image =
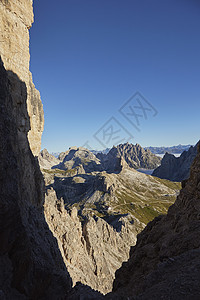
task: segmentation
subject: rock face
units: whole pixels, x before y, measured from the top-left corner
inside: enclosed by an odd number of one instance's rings
[[[85,148],[81,147],[71,147],[68,151],[60,153],[59,158],[61,162],[59,165],[53,167],[58,168],[64,170],[69,170],[82,167],[84,171],[84,172],[88,172],[102,170],[102,167],[100,162],[98,158],[91,152]]]
[[[119,232],[118,232],[103,219],[96,217],[90,217],[82,224],[77,215],[77,210],[74,206],[69,215],[65,209],[63,200],[58,200],[55,191],[52,189],[48,189],[44,206],[46,219],[52,232],[57,239],[66,267],[72,279],[74,285],[79,281],[105,294],[111,291],[114,278],[115,271],[121,266],[122,262],[127,260],[129,255],[130,245],[128,239],[129,237],[133,244],[135,240],[133,233],[129,232],[129,227],[124,224]]]
[[[111,299],[179,299],[199,299],[200,291],[199,277],[200,271],[199,256],[200,258],[200,242],[199,238],[200,230],[200,221],[199,217],[200,211],[200,142],[197,147],[198,149],[198,154],[192,165],[190,176],[188,180],[183,182],[183,187],[174,205],[170,207],[167,215],[158,217],[148,224],[142,233],[138,235],[138,240],[136,246],[132,248],[128,262],[123,264],[122,268],[117,271],[114,283],[113,293],[110,295]]]
[[[0,173],[0,288],[0,299],[61,299],[71,289],[72,283],[65,266],[55,238],[53,236],[45,220],[43,211],[44,195],[44,184],[37,160],[33,155],[29,146],[30,142],[35,155],[40,147],[40,140],[43,118],[42,107],[38,95],[30,81],[30,74],[28,69],[29,55],[28,38],[29,40],[28,29],[31,25],[33,16],[32,7],[32,1],[28,0],[11,1],[5,0],[0,2],[0,55],[3,55],[0,59]],[[29,141],[27,137],[29,131]]]
[[[121,144],[117,146],[112,148],[108,153],[109,154],[104,154],[100,153],[96,155],[100,159],[105,170],[112,172],[117,170],[118,166],[120,163],[120,159],[123,159],[124,163],[126,163],[130,168],[139,169],[139,168],[152,169],[157,168],[160,163],[161,159],[155,155],[150,152],[149,150],[145,150],[138,144],[135,145],[127,143],[125,144]]]
[[[40,98],[40,93],[36,90],[32,80],[32,76],[29,70],[29,63],[30,59],[29,48],[29,28],[31,27],[33,20],[32,0],[20,0],[16,1],[8,0],[1,0],[0,5],[0,54],[6,70],[10,72],[7,73],[9,79],[12,84],[12,93],[15,97],[15,101],[19,106],[21,102],[21,91],[18,85],[19,85],[14,74],[17,74],[19,80],[25,83],[26,87],[26,103],[28,115],[22,115],[19,121],[20,130],[25,127],[28,131],[28,137],[31,149],[34,155],[38,155],[40,150],[41,141],[41,137],[43,130],[44,121],[42,104]]]
[[[54,166],[60,163],[60,160],[58,159],[54,156],[48,153],[49,152],[45,149],[41,151],[38,156],[38,159],[41,169],[46,169],[46,170],[50,169]]]
[[[26,109],[26,87],[13,72],[12,76],[21,92],[21,102],[18,107],[15,97],[12,93],[13,89],[12,85],[14,81],[10,81],[6,71],[3,66],[2,61],[0,61],[0,135],[1,139],[0,152],[0,261],[0,269],[1,267],[0,282],[1,298],[10,299],[39,299],[43,297],[49,298],[52,294],[56,297],[62,293],[66,293],[71,287],[71,281],[63,261],[55,239],[49,229],[43,215],[44,185],[38,163],[30,150],[26,130],[19,127],[21,115],[28,115]]]
[[[193,161],[196,156],[197,152],[197,144],[195,147],[191,146],[188,151],[184,151],[181,155],[180,157],[175,157],[174,155],[166,153],[161,162],[161,166],[155,169],[152,175],[163,179],[167,179],[173,181],[181,181],[189,178],[190,168]]]

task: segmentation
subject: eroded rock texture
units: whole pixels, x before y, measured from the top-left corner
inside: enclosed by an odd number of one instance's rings
[[[53,236],[45,220],[43,211],[44,193],[44,184],[37,160],[33,155],[29,146],[30,141],[34,153],[39,152],[42,123],[39,119],[43,120],[43,114],[39,95],[33,87],[28,67],[29,58],[28,35],[28,29],[31,25],[33,16],[32,7],[32,1],[28,0],[18,1],[7,1],[0,1],[0,53],[2,57],[0,61],[0,271],[0,299],[61,299],[71,289],[71,279],[63,262],[56,240]],[[31,124],[32,130],[29,134],[29,142],[27,136]],[[33,133],[34,137],[30,138]]]
[[[134,144],[124,143],[126,144],[121,144],[113,147],[110,150],[107,154],[99,153],[96,155],[101,161],[102,165],[103,165],[105,170],[112,172],[120,171],[121,169],[119,166],[123,165],[124,166],[136,169],[143,168],[149,169],[153,169],[159,166],[161,161],[161,158],[156,156],[155,154],[151,153],[151,151],[147,149],[147,150],[143,149],[139,144],[133,145]]]
[[[103,219],[96,217],[89,217],[87,221],[83,224],[80,221],[77,215],[77,209],[73,208],[70,214],[65,209],[63,200],[58,200],[54,190],[50,188],[47,192],[44,209],[45,209],[45,216],[50,228],[57,240],[66,266],[72,279],[74,285],[79,281],[88,286],[105,294],[111,291],[114,278],[115,271],[121,266],[122,262],[127,260],[129,256],[130,245],[135,243],[135,234],[124,223],[120,232],[118,232]]]
[[[38,155],[40,150],[41,142],[41,136],[43,131],[44,121],[43,110],[39,92],[36,90],[32,80],[32,75],[29,70],[29,63],[30,59],[29,48],[29,28],[31,27],[33,20],[33,15],[32,0],[19,0],[15,1],[11,0],[0,0],[0,54],[6,70],[9,70],[8,77],[12,85],[12,93],[15,97],[15,101],[20,105],[21,101],[21,96],[19,87],[14,74],[17,74],[19,80],[25,83],[26,87],[26,102],[29,119],[27,115],[21,115],[20,122],[20,130],[23,128],[28,131],[28,137],[31,149],[34,155]],[[30,124],[28,123],[30,118]]]
[[[138,235],[138,240],[136,246],[132,248],[128,262],[123,264],[122,268],[116,272],[116,277],[114,284],[113,294],[110,295],[111,299],[140,299],[199,299],[200,295],[200,238],[199,240],[200,229],[200,144],[198,144],[198,154],[194,161],[192,166],[189,180],[182,183],[183,187],[174,205],[170,207],[167,215],[158,217],[148,224],[142,233]]]
[[[191,164],[196,156],[197,152],[197,145],[193,146],[195,147],[191,146],[188,151],[184,151],[181,155],[180,157],[176,157],[172,154],[166,153],[163,158],[159,167],[155,169],[152,175],[163,179],[167,179],[173,181],[181,181],[189,178]]]

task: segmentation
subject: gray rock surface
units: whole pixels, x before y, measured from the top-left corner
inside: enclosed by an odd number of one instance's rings
[[[19,82],[13,74],[17,75],[20,81],[25,83],[26,89],[26,115],[21,115],[19,127],[28,127],[28,138],[31,149],[34,155],[38,155],[40,151],[41,141],[41,136],[43,131],[44,121],[44,114],[39,92],[36,89],[32,80],[32,75],[29,69],[30,54],[29,51],[29,30],[32,25],[33,17],[32,0],[20,0],[16,1],[8,0],[0,0],[0,53],[5,69],[11,71],[6,73],[12,83],[12,93],[14,96],[15,101],[19,106],[21,102],[21,90],[19,84]]]
[[[104,166],[104,170],[111,172],[119,171],[121,170],[119,166],[121,162],[122,158],[124,164],[131,168],[138,169],[140,168],[153,169],[159,166],[161,161],[161,159],[155,155],[150,152],[149,150],[145,150],[138,144],[135,145],[127,143],[125,144],[121,144],[114,147],[106,154],[98,153],[97,156],[101,161],[102,165]]]
[[[135,241],[135,236],[129,228],[136,226],[123,223],[121,230],[117,231],[105,221],[101,218],[89,216],[85,222],[81,223],[77,215],[77,210],[74,206],[69,214],[64,207],[64,203],[62,199],[58,200],[55,191],[52,189],[48,189],[46,196],[44,208],[46,220],[52,232],[57,239],[59,247],[63,257],[63,260],[72,279],[73,285],[79,282],[89,286],[95,290],[97,290],[104,294],[109,293],[112,289],[112,285],[114,278],[115,271],[121,266],[122,262],[127,260],[129,255],[130,246],[129,237],[132,245]]]
[[[85,172],[99,171],[103,169],[100,162],[98,158],[91,152],[85,148],[79,147],[71,147],[68,151],[60,153],[59,157],[58,157],[61,162],[59,165],[54,166],[54,168],[56,168],[64,170],[70,170],[82,166]]]
[[[41,172],[37,161],[30,150],[27,135],[27,128],[20,126],[21,115],[29,117],[26,110],[26,86],[14,73],[12,76],[20,89],[22,95],[20,106],[15,100],[12,87],[13,81],[10,81],[6,71],[3,66],[2,61],[0,61],[0,135],[1,139],[0,150],[0,238],[0,266],[1,270],[0,279],[0,289],[7,299],[39,299],[43,297],[49,298],[53,296],[57,299],[62,292],[66,293],[71,287],[71,281],[63,261],[55,239],[49,229],[44,217],[43,211],[44,191],[44,185]]]
[[[181,181],[189,178],[190,172],[190,168],[195,157],[196,157],[197,151],[197,144],[195,147],[191,146],[188,151],[184,151],[181,155],[180,157],[176,157],[172,154],[170,154],[166,153],[161,162],[161,165],[157,168],[156,168],[152,174],[152,176],[155,176],[163,179],[167,179],[173,181]]]
[[[50,169],[54,166],[60,163],[60,160],[54,156],[50,154],[49,153],[46,149],[44,149],[39,153],[38,158],[39,164],[41,169],[46,169],[46,170]]]
[[[33,155],[28,142],[32,141],[32,145],[36,152],[40,146],[41,128],[37,120],[41,118],[42,123],[42,111],[36,113],[35,125],[33,125],[34,113],[30,116],[31,109],[35,106],[41,108],[40,103],[34,95],[30,94],[30,85],[26,85],[29,77],[28,63],[29,59],[28,36],[28,28],[31,24],[33,14],[32,9],[32,1],[28,0],[13,1],[3,0],[0,4],[0,31],[1,37],[0,52],[0,94],[0,207],[0,299],[61,299],[72,287],[71,279],[67,271],[57,244],[45,220],[43,211],[44,193],[44,184],[37,160]],[[29,131],[35,126],[39,130],[34,139],[27,138]],[[15,61],[11,53],[18,46],[20,41],[20,49]],[[30,98],[33,103],[30,108]],[[39,138],[39,144],[36,143]]]

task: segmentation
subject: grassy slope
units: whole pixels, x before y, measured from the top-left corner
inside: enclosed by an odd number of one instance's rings
[[[163,180],[158,178],[147,175],[143,175],[146,177],[146,182],[137,180],[130,183],[130,181],[122,179],[124,188],[123,190],[119,190],[116,192],[117,200],[117,205],[113,207],[116,211],[116,207],[122,213],[129,212],[135,216],[142,223],[146,224],[155,217],[161,214],[167,213],[169,206],[173,204],[179,191],[181,187],[181,184],[177,182],[172,182],[167,180]]]
[[[105,174],[111,181],[115,182],[115,186],[114,191],[111,195],[108,193],[100,191],[89,191],[78,199],[73,199],[65,205],[69,208],[75,206],[79,209],[92,212],[99,217],[105,217],[111,214],[123,214],[130,213],[142,223],[146,224],[160,214],[164,214],[168,211],[169,206],[173,204],[181,187],[180,183],[165,180],[154,177],[131,170],[126,170],[118,174]]]

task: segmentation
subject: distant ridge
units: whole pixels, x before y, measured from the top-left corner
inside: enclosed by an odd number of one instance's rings
[[[139,144],[135,144],[135,145],[128,143],[124,143],[126,144],[121,144],[113,147],[106,155],[101,153],[97,154],[96,156],[100,159],[106,170],[111,171],[113,171],[119,163],[117,163],[117,160],[121,160],[120,165],[123,163],[124,167],[126,163],[126,166],[132,168],[137,169],[141,168],[150,169],[154,169],[160,165],[161,159],[154,154],[149,150],[148,149],[146,150],[142,148]]]
[[[160,146],[162,147],[156,146],[155,147],[151,146],[142,148],[145,150],[149,150],[154,154],[165,154],[166,152],[174,154],[179,154],[185,151],[189,150],[190,147],[194,145],[187,144],[189,145],[182,145],[180,144],[176,146]],[[112,149],[110,148],[105,148],[107,149],[99,150],[91,150],[89,151],[96,155],[97,154],[99,153],[108,154],[108,152]],[[50,154],[58,158],[58,157],[61,152],[61,151],[59,152],[51,152]]]
[[[167,179],[173,181],[181,181],[189,178],[191,164],[196,156],[197,152],[197,144],[195,147],[191,146],[188,151],[184,151],[181,155],[180,157],[175,157],[174,155],[167,153],[164,156],[161,162],[161,166],[155,169],[152,175],[158,177],[162,179]]]
[[[155,147],[149,146],[151,147],[146,147],[143,149],[147,150],[147,149],[151,151],[152,153],[157,154],[165,154],[167,152],[171,154],[179,154],[183,152],[184,151],[190,150],[188,149],[193,145],[187,144],[189,145],[184,145],[178,144],[180,145],[167,147],[163,146],[159,147]]]

